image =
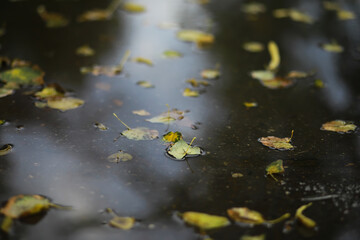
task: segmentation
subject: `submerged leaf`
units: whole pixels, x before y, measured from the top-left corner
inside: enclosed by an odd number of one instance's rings
[[[69,20],[62,15],[57,13],[47,12],[47,11],[44,5],[41,5],[37,7],[37,11],[40,16],[45,23],[46,23],[46,27],[51,28],[55,28],[68,26]]]
[[[121,162],[125,162],[133,159],[132,155],[131,155],[128,153],[122,152],[124,151],[120,151],[118,152],[113,154],[109,156],[108,157],[109,162],[113,162],[117,163]]]
[[[199,92],[195,90],[191,90],[190,88],[185,88],[183,94],[183,96],[188,97],[197,97],[201,94]]]
[[[190,155],[200,155],[201,153],[201,149],[198,147],[192,147],[192,146],[187,144],[183,139],[178,140],[180,141],[175,142],[175,144],[170,147],[167,152],[172,156],[178,160],[182,160],[185,156]]]
[[[307,14],[295,9],[277,9],[273,11],[273,14],[275,18],[285,18],[287,17],[293,20],[294,21],[301,22],[309,24],[315,23],[312,17]]]
[[[128,12],[135,13],[140,13],[146,11],[146,8],[143,6],[139,4],[128,2],[123,5],[123,9]]]
[[[132,113],[140,116],[148,116],[151,114],[145,110],[141,109],[143,110],[136,110],[132,111]]]
[[[195,30],[179,30],[177,34],[177,38],[183,41],[192,42],[196,43],[200,46],[204,45],[211,44],[214,42],[214,36],[211,34],[206,33],[201,31]]]
[[[154,88],[155,86],[150,83],[151,82],[145,81],[138,81],[136,84],[144,88]]]
[[[258,211],[251,210],[245,207],[235,207],[237,208],[232,208],[227,210],[227,212],[230,218],[236,222],[254,225],[265,224],[263,223],[270,224],[275,224],[284,220],[285,219],[290,217],[290,216],[289,212],[276,219],[272,220],[265,220],[261,213],[257,212]]]
[[[230,225],[230,221],[225,217],[213,215],[197,212],[192,212],[188,211],[190,212],[184,212],[181,216],[184,221],[185,222],[202,230],[208,230],[216,228],[224,227]]]
[[[247,42],[243,44],[243,48],[247,51],[250,52],[260,52],[264,50],[264,45],[262,43],[258,42]]]
[[[330,131],[341,133],[347,133],[355,131],[357,128],[357,126],[351,122],[347,122],[342,120],[335,120],[333,121],[327,122],[322,125],[321,130]]]
[[[213,69],[206,69],[202,71],[201,74],[202,78],[207,79],[215,79],[219,77],[220,75],[220,71]]]
[[[63,97],[65,98],[55,99],[49,99],[47,102],[47,106],[51,108],[60,110],[61,111],[65,111],[75,109],[83,105],[84,103],[84,101],[80,99],[71,97]]]
[[[332,43],[321,44],[321,47],[326,51],[336,53],[340,53],[344,51],[344,48],[335,41],[330,42]]]
[[[135,62],[142,63],[146,64],[150,66],[153,66],[153,62],[149,59],[141,57],[137,57],[132,60]]]
[[[263,145],[268,147],[272,149],[283,150],[290,150],[294,149],[294,146],[290,143],[293,135],[293,130],[290,138],[284,137],[286,138],[280,138],[272,136],[264,137],[259,138],[258,141],[262,143]]]
[[[83,45],[79,47],[76,50],[76,54],[82,56],[92,56],[96,53],[95,52],[89,45]]]
[[[40,70],[40,68],[36,66],[31,67],[27,66],[23,66],[25,67],[17,67],[0,73],[0,79],[7,83],[15,83],[21,85],[41,85],[45,82],[43,80],[44,72]]]
[[[0,150],[0,156],[3,156],[9,154],[12,150],[13,146],[11,144],[7,144],[3,146]],[[2,125],[1,123],[0,125]]]
[[[314,228],[316,226],[316,222],[313,220],[305,216],[302,212],[306,209],[312,205],[311,201],[310,203],[302,206],[296,210],[295,218],[299,221],[305,226],[309,228]]]
[[[182,57],[182,54],[180,52],[172,50],[167,50],[163,52],[163,57],[168,58],[178,58]]]
[[[268,70],[273,71],[277,69],[280,63],[280,55],[279,50],[277,45],[274,41],[270,41],[268,44],[268,50],[271,57],[271,60],[267,68]]]
[[[129,139],[134,140],[152,140],[157,138],[159,134],[160,133],[156,130],[149,129],[144,127],[140,127],[136,128],[133,128],[126,130],[121,133],[123,135]]]
[[[243,4],[242,9],[243,12],[248,14],[252,14],[255,15],[261,13],[266,12],[266,6],[264,4],[256,2],[249,2],[251,3]]]
[[[171,142],[175,143],[180,140],[182,139],[182,134],[179,132],[171,132],[173,131],[169,132],[164,135],[163,136],[162,140],[165,142]]]
[[[278,160],[276,161],[275,161],[271,163],[266,167],[266,171],[267,175],[270,175],[273,179],[277,181],[277,179],[272,175],[275,174],[280,173],[284,173],[283,160]]]

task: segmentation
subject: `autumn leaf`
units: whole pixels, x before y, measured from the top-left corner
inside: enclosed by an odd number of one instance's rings
[[[243,8],[241,8],[244,13],[249,14],[255,15],[257,14],[266,12],[266,6],[264,4],[256,2],[249,2],[251,3],[243,4],[242,7]]]
[[[321,46],[323,50],[330,52],[336,53],[340,53],[344,51],[344,48],[335,41],[331,41],[333,42],[321,44],[320,46]]]
[[[172,156],[176,159],[178,160],[182,160],[187,156],[193,156],[200,155],[201,153],[201,149],[198,147],[192,147],[191,145],[193,142],[195,138],[194,137],[190,144],[188,144],[182,139],[181,139],[173,144],[168,150],[167,153]]]
[[[133,110],[132,113],[140,116],[148,116],[151,114],[145,110],[141,109],[143,110]]]
[[[135,218],[131,217],[122,217],[117,215],[112,209],[108,208],[106,210],[107,213],[111,214],[113,218],[108,222],[108,225],[112,227],[117,228],[124,230],[127,230],[132,229],[136,221]]]
[[[164,56],[162,57],[169,58],[178,58],[182,57],[182,54],[180,52],[172,50],[167,50],[165,51],[164,51],[162,55]]]
[[[188,97],[198,97],[200,95],[199,91],[195,90],[191,90],[190,88],[185,88],[183,92],[183,96]]]
[[[42,90],[35,93],[34,96],[38,98],[39,99],[46,99],[51,98],[64,97],[65,93],[65,91],[60,85],[56,84],[50,84],[43,88]]]
[[[190,225],[197,227],[202,230],[208,230],[223,227],[230,225],[230,221],[225,217],[213,215],[205,214],[207,213],[194,212],[188,211],[190,212],[185,212],[181,214],[180,214],[184,222],[185,222]]]
[[[318,88],[324,88],[325,86],[324,82],[320,79],[316,79],[314,82],[314,86]]]
[[[84,101],[80,99],[71,97],[63,97],[65,98],[61,98],[57,99],[58,98],[53,99],[49,99],[47,102],[47,106],[51,108],[59,110],[64,112],[65,111],[75,109],[83,105],[84,103]]]
[[[264,45],[262,43],[258,42],[247,42],[243,44],[244,51],[245,50],[249,52],[254,52],[254,53],[263,51],[264,49]]]
[[[181,30],[177,32],[177,38],[183,41],[196,43],[199,47],[206,45],[212,44],[214,41],[214,36],[211,34],[206,33],[201,31],[195,30],[191,30],[187,29],[189,30]]]
[[[259,138],[258,141],[262,143],[263,145],[268,147],[272,149],[283,150],[290,150],[294,149],[294,146],[290,143],[293,135],[293,130],[290,138],[284,137],[286,138],[280,138],[272,136],[264,137]]]
[[[103,124],[98,122],[97,122],[93,125],[96,127],[96,128],[102,131],[105,131],[109,129]]]
[[[259,105],[255,102],[244,102],[243,105],[247,108],[253,108],[258,106]]]
[[[355,131],[357,128],[357,126],[351,122],[347,122],[342,120],[335,120],[333,121],[327,122],[322,125],[321,130],[330,131],[341,133],[347,133]]]
[[[255,70],[250,73],[250,74],[252,78],[262,81],[269,81],[274,79],[275,77],[275,73],[271,71],[267,70]]]
[[[215,79],[220,77],[220,71],[215,69],[206,69],[201,72],[201,74],[202,78],[207,79]]]
[[[76,49],[76,53],[77,55],[86,57],[89,56],[93,56],[95,53],[94,49],[93,49],[88,45],[83,45],[81,46]]]
[[[87,11],[80,15],[77,19],[78,22],[95,21],[101,21],[110,19],[116,10],[120,5],[122,1],[123,0],[113,0],[110,4],[106,9],[95,9]]]
[[[191,84],[193,88],[194,87],[198,87],[202,85],[203,86],[208,86],[210,85],[209,82],[205,81],[206,80],[199,81],[193,78],[191,79],[186,80],[186,82]]]
[[[266,239],[266,235],[264,234],[260,234],[262,235],[256,235],[252,236],[248,235],[245,235],[240,238],[240,240],[264,240]]]
[[[140,127],[136,128],[133,128],[126,130],[121,133],[123,135],[129,139],[134,140],[152,140],[157,138],[159,134],[160,133],[156,130],[149,129],[145,127]]]
[[[316,222],[313,220],[309,218],[304,215],[303,216],[303,211],[312,205],[311,201],[309,204],[303,205],[299,208],[296,211],[295,218],[305,226],[305,227],[312,228],[316,227]]]
[[[165,142],[170,142],[175,143],[180,140],[182,139],[182,134],[179,132],[171,132],[173,131],[169,132],[162,136],[164,137],[161,139]]]
[[[195,123],[188,118],[185,114],[188,111],[179,110],[175,108],[171,109],[167,104],[168,108],[168,112],[164,112],[159,115],[149,119],[146,119],[146,121],[148,121],[152,123],[160,123],[167,124],[176,123],[179,125],[181,125],[193,128],[194,129],[196,129],[197,128]]]
[[[40,16],[45,23],[46,23],[46,27],[51,28],[56,28],[68,26],[69,20],[62,15],[58,13],[47,12],[47,11],[44,5],[41,5],[37,7],[37,11]]]
[[[295,9],[277,9],[273,11],[273,16],[276,18],[289,18],[294,21],[301,22],[309,24],[313,24],[314,22],[313,18],[307,14]]]
[[[282,221],[285,219],[290,217],[290,216],[289,212],[276,219],[272,220],[265,220],[262,214],[256,211],[248,209],[249,208],[243,207],[235,207],[237,208],[232,208],[227,210],[227,212],[230,218],[236,222],[248,224],[252,225],[267,224],[274,224]]]
[[[133,59],[132,60],[132,61],[140,63],[143,63],[150,66],[153,66],[153,62],[149,59],[141,57],[137,57]]]
[[[267,166],[265,170],[266,170],[267,175],[270,175],[275,181],[279,181],[273,176],[273,174],[284,173],[283,160],[278,160],[271,163]]]
[[[280,55],[279,50],[277,45],[274,41],[270,41],[268,44],[268,49],[271,59],[270,63],[268,65],[267,69],[271,71],[273,71],[277,69],[280,63]]]
[[[140,13],[146,11],[146,8],[143,6],[139,4],[128,2],[123,5],[123,10],[124,10],[128,12],[135,13]]]
[[[45,74],[39,67],[35,65],[35,66],[31,67],[27,66],[13,68],[9,70],[0,73],[0,79],[6,83],[12,83],[20,85],[40,85],[44,84],[43,78]]]
[[[5,97],[11,95],[15,92],[13,89],[9,89],[2,87],[4,88],[0,88],[0,98]]]
[[[133,159],[132,155],[131,155],[128,153],[126,153],[122,151],[118,151],[117,153],[112,154],[109,156],[108,157],[109,162],[113,162],[117,163],[121,162],[125,162]]]
[[[149,82],[147,81],[138,81],[136,84],[144,88],[154,88],[155,86]]]
[[[13,147],[13,145],[9,144],[8,144],[4,145],[4,146],[0,148],[0,156],[3,156],[8,154],[12,151]],[[0,125],[2,125],[1,123]]]

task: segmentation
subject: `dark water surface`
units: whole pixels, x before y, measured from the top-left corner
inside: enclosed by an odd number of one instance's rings
[[[130,14],[119,10],[110,21],[76,23],[75,18],[85,10],[106,7],[110,1],[27,1],[11,2],[3,0],[0,4],[0,23],[6,22],[6,35],[0,38],[0,55],[29,60],[45,69],[45,83],[57,82],[86,102],[81,108],[65,112],[36,108],[31,97],[23,94],[25,90],[0,99],[0,119],[7,119],[10,124],[0,127],[0,145],[13,144],[14,148],[10,154],[0,157],[0,199],[4,201],[16,194],[42,194],[61,204],[74,206],[74,211],[51,211],[36,225],[15,224],[12,239],[58,239],[81,240],[112,239],[201,239],[199,232],[175,219],[174,212],[195,211],[225,216],[228,208],[241,206],[260,211],[269,220],[288,212],[293,215],[298,207],[306,203],[300,198],[335,194],[337,198],[313,202],[313,206],[304,213],[318,223],[318,230],[314,232],[296,229],[288,234],[283,233],[283,222],[270,227],[260,226],[252,228],[233,225],[208,232],[213,239],[238,239],[245,234],[266,234],[268,239],[360,239],[360,133],[342,134],[320,131],[321,124],[336,119],[350,120],[360,125],[360,38],[359,1],[348,1],[343,6],[356,12],[357,20],[337,21],[335,14],[323,9],[320,1],[264,1],[269,10],[252,21],[240,10],[244,1],[213,0],[207,5],[200,5],[180,0],[138,0],[148,8],[144,14]],[[189,159],[191,170],[185,161],[173,161],[165,156],[165,147],[160,140],[146,141],[134,141],[122,137],[113,142],[125,128],[112,116],[113,111],[131,127],[143,126],[158,130],[162,136],[169,126],[145,122],[146,117],[131,114],[133,110],[145,109],[155,116],[167,110],[166,105],[183,110],[191,110],[186,115],[195,122],[201,122],[197,130],[181,125],[170,125],[169,130],[182,132],[188,142],[196,135],[195,143],[206,151],[206,155]],[[316,77],[324,81],[326,88],[318,89],[313,86],[314,78],[299,80],[296,85],[286,89],[269,90],[248,75],[250,71],[263,68],[269,61],[269,52],[249,53],[243,50],[242,43],[255,40],[265,43],[273,39],[279,46],[281,57],[280,73],[285,74],[291,70],[316,71]],[[200,50],[194,45],[176,40],[176,30],[162,30],[157,25],[165,21],[179,23],[182,28],[200,29],[214,33],[216,41],[210,49]],[[122,74],[115,77],[81,75],[80,67],[96,64],[111,65],[118,63],[126,50],[131,50],[133,57],[141,56],[154,60],[154,67],[132,62],[127,63]],[[185,79],[200,78],[201,69],[214,68],[217,63],[221,64],[221,78],[210,81],[211,85],[197,98],[182,97],[182,90],[188,86]],[[61,12],[72,20],[68,27],[48,30],[36,12],[36,6],[45,3],[49,11]],[[317,21],[312,25],[272,17],[272,10],[281,7],[294,7],[309,12]],[[102,212],[107,207],[113,208],[120,216],[132,216],[141,221],[132,229],[128,231],[111,228],[103,223],[110,218]],[[292,143],[297,147],[292,151],[276,151],[263,146],[256,140],[263,136],[289,137],[292,129],[296,130]],[[278,159],[283,159],[286,169],[282,184],[264,176],[266,165]],[[318,44],[336,39],[346,50],[340,54],[325,52]],[[134,156],[133,160],[116,164],[108,161],[107,157],[120,149]],[[75,55],[75,48],[87,43],[96,50],[95,56],[86,58]],[[161,53],[169,49],[180,51],[184,56],[179,59],[163,59]],[[145,89],[135,85],[140,79],[154,83],[155,88]],[[244,101],[257,101],[260,107],[247,110],[243,105]],[[109,131],[100,131],[93,126],[96,121],[109,127]],[[111,84],[110,90],[101,90],[95,86],[100,83]],[[232,178],[232,173],[243,173],[243,178]],[[114,100],[122,100],[123,106],[115,105]],[[17,130],[17,125],[24,125],[24,130]]]

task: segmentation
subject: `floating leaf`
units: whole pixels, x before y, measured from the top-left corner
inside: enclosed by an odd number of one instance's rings
[[[281,77],[275,77],[274,79],[268,80],[260,80],[260,83],[264,86],[270,89],[273,89],[286,88],[291,86],[294,85],[295,81],[294,80]]]
[[[98,122],[97,122],[93,125],[96,127],[96,128],[102,131],[105,131],[109,129],[103,124]]]
[[[145,110],[135,110],[133,111],[132,112],[132,113],[137,115],[144,116],[148,116],[151,114]]]
[[[60,110],[61,111],[65,111],[75,109],[83,105],[84,103],[84,101],[80,99],[71,97],[63,97],[65,98],[55,99],[49,99],[47,102],[47,106],[51,108]]]
[[[112,15],[111,14],[108,10],[100,9],[93,9],[95,10],[90,10],[85,12],[78,17],[77,20],[78,22],[95,21],[101,21],[110,19]]]
[[[195,30],[179,30],[177,34],[177,38],[183,41],[189,42],[193,42],[197,44],[199,46],[210,44],[212,44],[214,41],[214,36],[211,34],[206,33],[201,31]]]
[[[113,162],[117,163],[121,162],[125,162],[133,159],[132,155],[131,155],[128,153],[122,152],[124,151],[120,151],[118,152],[113,154],[109,156],[108,157],[109,162]]]
[[[324,88],[325,86],[322,80],[320,79],[316,79],[314,82],[314,86],[318,88]]]
[[[264,45],[262,43],[258,42],[247,42],[243,44],[243,48],[247,51],[250,52],[260,52],[264,50]]]
[[[116,214],[112,209],[108,208],[107,207],[106,212],[110,213],[113,217],[108,223],[110,227],[118,228],[123,230],[127,230],[131,229],[134,225],[136,221],[135,218],[131,217],[121,217]]]
[[[40,99],[45,99],[52,98],[63,97],[65,92],[59,85],[55,84],[51,84],[47,86],[40,91],[35,93],[35,97],[39,98]]]
[[[261,235],[252,236],[248,235],[245,235],[240,238],[240,240],[264,240],[266,239],[266,235],[265,234],[261,234]]]
[[[268,50],[271,57],[271,60],[267,68],[267,69],[272,71],[277,69],[280,63],[280,55],[279,50],[277,45],[274,41],[270,41],[268,44]]]
[[[201,73],[202,78],[207,79],[215,79],[219,77],[220,75],[220,71],[213,69],[205,69],[207,70],[203,70]]]
[[[8,96],[13,94],[14,92],[14,90],[12,89],[0,88],[0,98]]]
[[[143,6],[139,4],[128,2],[123,5],[123,10],[124,10],[128,12],[135,13],[140,13],[146,11],[146,8]]]
[[[5,124],[6,122],[6,120],[0,119],[0,126]]]
[[[314,228],[316,226],[316,222],[313,220],[305,216],[302,212],[313,204],[312,203],[311,201],[309,204],[303,205],[299,208],[296,211],[295,218],[299,221],[305,226],[309,228]]]
[[[45,75],[43,71],[41,71],[39,67],[35,66],[31,67],[25,66],[23,67],[17,67],[0,73],[0,79],[7,83],[11,83],[9,82],[15,83],[21,85],[40,85],[44,83],[43,78],[44,74]]]
[[[321,44],[321,47],[326,51],[336,53],[340,53],[344,51],[344,48],[335,41],[330,42],[332,43]]]
[[[184,212],[181,216],[184,221],[185,222],[202,230],[208,230],[223,227],[230,225],[230,221],[225,217],[213,215],[197,212],[192,212],[188,211],[190,212]]]
[[[185,88],[183,94],[183,96],[190,97],[197,97],[201,94],[199,92],[195,90],[191,90],[190,88]]]
[[[273,16],[276,18],[289,18],[293,20],[294,21],[301,22],[309,24],[315,23],[312,17],[307,14],[295,9],[277,9],[273,11]]]
[[[194,87],[199,87],[201,85],[205,86],[209,86],[210,85],[209,82],[205,81],[199,81],[193,78],[191,79],[189,79],[185,82],[189,83]]]
[[[290,71],[286,76],[286,78],[306,78],[310,76],[311,74],[310,72],[310,74],[305,72],[299,71]]]
[[[235,207],[237,208],[232,208],[227,210],[227,212],[230,218],[236,222],[254,225],[265,224],[263,223],[270,224],[274,224],[282,221],[285,219],[290,217],[290,216],[289,212],[276,219],[272,220],[265,220],[261,213],[249,209],[245,207]]]
[[[172,50],[167,50],[163,52],[163,57],[168,58],[178,58],[182,57],[182,54],[180,52]]]
[[[146,121],[148,121],[152,123],[159,123],[168,124],[175,123],[175,122],[180,125],[186,126],[195,129],[197,128],[193,122],[184,114],[188,111],[185,111],[179,110],[175,108],[170,110],[170,108],[168,105],[168,111],[166,112],[161,113],[161,114],[150,119],[146,119]]]
[[[150,83],[151,82],[145,81],[138,81],[136,84],[144,88],[154,88],[155,86]]]
[[[266,6],[264,4],[256,2],[250,2],[252,3],[243,4],[242,9],[243,12],[248,14],[252,14],[255,15],[261,13],[266,12]]]
[[[245,102],[243,103],[246,108],[251,108],[256,107],[259,105],[255,102]]]
[[[261,81],[272,80],[276,77],[275,76],[274,72],[267,70],[255,70],[251,72],[251,77],[253,78]]]
[[[279,181],[272,175],[275,174],[280,173],[284,173],[283,161],[282,160],[279,160],[275,161],[269,164],[266,168],[267,175],[270,175],[274,180]]]
[[[129,139],[134,140],[152,140],[157,138],[159,134],[160,133],[156,130],[149,129],[144,127],[140,127],[136,128],[133,128],[126,130],[121,133],[123,135]]]
[[[240,178],[244,176],[242,173],[232,173],[232,177],[235,178]]]
[[[96,53],[95,52],[89,45],[85,45],[78,47],[76,50],[76,54],[78,55],[87,57],[88,56],[92,56]]]
[[[321,130],[330,131],[341,133],[347,133],[355,131],[357,128],[358,127],[351,122],[347,122],[342,120],[335,120],[333,121],[327,122],[322,125]]]
[[[11,144],[7,144],[3,146],[0,150],[0,156],[3,156],[9,154],[12,150],[13,146]],[[4,121],[3,119],[2,121]]]
[[[38,195],[18,195],[10,198],[4,206],[4,207],[0,209],[0,213],[4,215],[5,217],[2,223],[1,228],[4,232],[9,232],[11,228],[13,220],[32,216],[46,212],[51,208],[64,209],[69,209],[69,207],[64,207],[53,203],[48,199],[42,196]]]
[[[327,10],[332,10],[336,11],[340,9],[341,9],[338,3],[334,2],[327,1],[323,1],[322,3],[324,8]]]
[[[37,11],[40,16],[45,23],[46,23],[46,27],[51,28],[56,28],[68,26],[69,20],[62,15],[57,13],[53,13],[47,12],[45,6],[41,5],[37,7]]]
[[[149,59],[141,57],[137,57],[132,60],[135,62],[142,63],[146,64],[150,66],[153,66],[153,62]]]
[[[182,134],[179,132],[171,132],[173,131],[169,132],[164,135],[163,136],[162,140],[165,142],[172,142],[174,143],[182,139]]]
[[[295,147],[290,143],[293,135],[293,130],[290,138],[284,137],[286,138],[280,138],[272,136],[264,137],[259,138],[258,141],[262,143],[263,145],[268,147],[272,149],[283,150],[291,150]]]
[[[183,139],[181,139],[178,141],[168,149],[167,153],[169,154],[178,160],[182,160],[185,156],[190,155],[200,155],[201,153],[201,149],[198,147],[192,147],[191,144],[194,141],[192,141],[189,146]]]
[[[339,20],[351,20],[356,18],[355,14],[353,12],[345,10],[340,10],[338,11],[337,12],[337,16]]]

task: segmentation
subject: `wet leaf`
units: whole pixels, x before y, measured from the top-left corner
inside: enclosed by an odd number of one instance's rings
[[[105,131],[109,129],[103,124],[98,122],[97,122],[94,124],[95,127],[102,131]]]
[[[6,120],[0,119],[0,126],[5,124],[6,122]]]
[[[117,163],[121,162],[125,162],[133,159],[132,155],[131,155],[128,153],[122,152],[124,151],[120,151],[118,152],[113,154],[109,156],[108,157],[109,162],[113,162]]]
[[[336,53],[340,53],[344,51],[344,48],[335,41],[333,41],[330,43],[321,44],[321,47],[326,51]]]
[[[272,149],[283,150],[290,150],[294,149],[294,146],[290,143],[293,135],[293,130],[290,138],[284,137],[286,138],[280,138],[272,136],[264,137],[259,138],[258,141],[262,143],[263,145],[268,147]]]
[[[84,101],[80,99],[71,97],[63,97],[65,98],[53,99],[49,99],[47,102],[47,106],[51,108],[60,110],[61,111],[65,111],[75,109],[83,105],[84,103]]]
[[[272,80],[276,77],[275,76],[274,72],[267,70],[255,70],[250,73],[252,78],[256,79],[261,81]]]
[[[243,103],[246,108],[251,108],[256,107],[259,105],[255,102],[245,102]]]
[[[145,110],[135,110],[133,111],[132,112],[132,113],[140,116],[148,116],[151,114]]]
[[[182,160],[185,156],[190,155],[200,155],[201,153],[201,149],[198,147],[192,147],[191,144],[189,145],[182,139],[181,139],[178,141],[167,150],[168,154],[169,154],[178,160]]]
[[[355,14],[353,12],[344,10],[340,10],[338,11],[337,12],[337,16],[339,20],[351,20],[356,18]]]
[[[191,79],[189,79],[185,82],[189,83],[194,87],[199,87],[200,85],[204,86],[208,86],[210,85],[209,82],[202,80],[204,81],[199,81],[193,78]]]
[[[240,238],[240,240],[264,240],[266,239],[266,235],[265,234],[261,234],[261,235],[252,236],[248,235],[245,235]]]
[[[240,178],[244,176],[242,173],[232,173],[232,178]]]
[[[149,129],[144,127],[140,127],[136,128],[133,128],[123,131],[122,134],[123,135],[129,139],[134,140],[152,140],[157,138],[159,134],[160,133],[156,130]]]
[[[153,66],[153,62],[149,59],[141,57],[136,57],[138,58],[134,58],[133,61],[135,62],[142,63],[146,64],[150,66]]]
[[[87,57],[88,56],[92,56],[96,53],[95,52],[89,45],[85,45],[78,47],[76,50],[76,54],[78,55]]]
[[[214,42],[214,36],[211,34],[206,33],[201,31],[195,30],[179,30],[177,34],[177,38],[183,41],[189,42],[193,42],[199,45],[200,46],[204,45],[211,44]]]
[[[128,2],[123,5],[123,10],[124,10],[128,12],[135,13],[140,13],[146,11],[146,8],[143,6],[139,4]]]
[[[205,69],[207,70],[203,70],[201,73],[202,78],[207,79],[215,79],[219,77],[220,77],[220,71],[213,69]]]
[[[12,151],[13,147],[11,144],[7,144],[5,145],[1,148],[0,149],[0,156],[3,156],[8,154]],[[4,123],[0,124],[1,125]],[[4,121],[3,119],[2,121]]]
[[[270,89],[275,89],[286,88],[291,86],[295,84],[295,82],[294,80],[281,77],[275,77],[274,79],[268,80],[260,80],[260,83],[264,86]]]
[[[190,88],[185,88],[183,94],[183,96],[188,97],[197,97],[201,94],[199,92],[195,90],[191,90]]]
[[[104,9],[93,9],[95,10],[90,10],[85,12],[78,17],[77,20],[78,22],[95,21],[101,21],[110,19],[112,15],[111,14],[108,10]]]
[[[172,50],[167,50],[163,52],[163,57],[168,58],[178,58],[182,57],[182,54],[180,52]]]
[[[161,113],[161,114],[150,119],[146,119],[146,121],[148,121],[152,123],[160,123],[167,124],[176,123],[179,125],[181,125],[193,128],[193,129],[196,128],[195,123],[194,123],[184,114],[188,111],[185,111],[179,110],[175,108],[170,110],[170,107],[167,108],[169,108],[168,111]]]
[[[264,4],[256,2],[250,2],[252,3],[243,4],[242,9],[242,10],[244,13],[256,15],[257,14],[266,12],[266,6]]]
[[[273,176],[273,174],[284,173],[283,160],[278,160],[276,161],[275,161],[271,163],[266,167],[266,171],[267,175],[270,175],[275,181],[279,181]]]
[[[243,48],[247,51],[250,52],[260,52],[264,50],[264,45],[262,43],[258,42],[247,42],[243,44]]]
[[[274,41],[270,41],[268,44],[268,49],[271,59],[271,60],[267,68],[268,70],[273,71],[277,69],[280,63],[280,55],[279,50],[277,45]]]
[[[318,88],[324,88],[325,86],[322,80],[320,79],[316,79],[314,82],[314,86]]]
[[[337,10],[341,9],[338,3],[334,2],[327,1],[323,1],[322,3],[324,8],[327,10],[337,11]]]
[[[8,96],[13,94],[14,92],[14,90],[12,89],[0,88],[0,98]]]
[[[347,122],[342,120],[335,120],[333,121],[327,122],[322,125],[321,130],[330,131],[341,133],[347,133],[355,131],[357,128],[357,126],[351,122]]]
[[[306,78],[310,76],[311,74],[312,76],[311,72],[310,74],[305,72],[299,71],[290,71],[286,76],[286,78]]]
[[[62,15],[58,13],[47,12],[47,11],[44,5],[41,5],[37,7],[37,11],[40,16],[45,23],[46,23],[46,27],[51,28],[56,28],[68,26],[69,20]]]
[[[136,84],[144,88],[154,88],[155,86],[150,83],[151,82],[145,81],[138,81]]]
[[[232,208],[227,210],[227,212],[230,218],[236,222],[254,225],[265,224],[263,223],[270,224],[275,224],[284,220],[285,219],[290,217],[290,216],[289,212],[276,219],[272,220],[265,220],[261,213],[257,212],[258,211],[251,210],[245,207],[235,207],[237,208]]]
[[[56,84],[52,84],[47,86],[40,91],[35,93],[35,97],[36,97],[39,99],[44,99],[60,97],[64,97],[64,95],[65,91],[58,85]]]
[[[43,78],[44,74],[45,75],[43,71],[41,71],[39,67],[35,66],[31,67],[25,66],[23,67],[17,67],[0,73],[0,79],[7,83],[15,83],[21,85],[41,85],[44,83]]]
[[[313,228],[316,227],[316,222],[313,220],[305,216],[302,212],[306,209],[312,205],[311,201],[309,204],[303,205],[299,208],[296,211],[295,218],[299,221],[305,226],[309,228]]]
[[[277,9],[273,11],[273,16],[276,18],[289,18],[293,20],[294,21],[301,22],[309,24],[313,24],[314,22],[313,18],[307,14],[295,9]]]
[[[163,136],[162,140],[165,142],[171,142],[175,143],[180,140],[182,139],[182,134],[179,132],[171,132],[173,131],[169,132],[164,135]]]
[[[207,230],[224,227],[230,225],[230,221],[225,217],[213,215],[197,212],[192,212],[188,211],[190,212],[184,212],[181,216],[184,221],[185,222],[190,225],[197,227],[202,230]]]

